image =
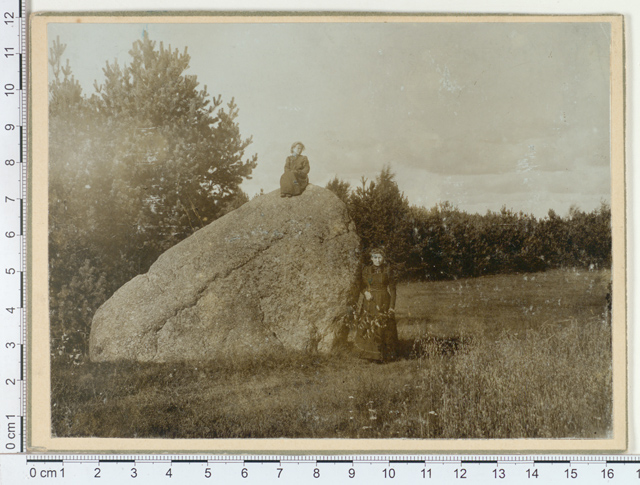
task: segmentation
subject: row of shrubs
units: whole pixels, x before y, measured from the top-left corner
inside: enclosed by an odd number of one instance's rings
[[[491,212],[484,215],[468,214],[449,207],[438,207],[429,211],[419,210],[413,222],[414,228],[408,236],[410,250],[399,258],[404,275],[409,278],[442,279],[465,277],[475,277],[490,274],[518,272],[531,272],[560,267],[605,267],[611,265],[611,244],[610,209],[605,205],[589,213],[573,209],[567,217],[561,217],[551,210],[546,218],[538,219],[533,216],[504,209],[497,213]]]
[[[501,273],[532,272],[561,267],[581,267],[594,268],[611,266],[611,209],[604,201],[599,208],[587,213],[573,206],[567,215],[562,217],[552,210],[543,218],[504,208],[498,212],[489,211],[484,215],[467,213],[448,203],[437,204],[430,209],[410,205],[398,187],[390,168],[386,168],[372,181],[362,180],[361,185],[353,189],[348,184],[336,178],[326,185],[346,203],[362,241],[363,257],[366,261],[369,248],[380,246],[384,248],[391,263],[396,267],[401,278],[415,280],[436,280],[478,276]]]

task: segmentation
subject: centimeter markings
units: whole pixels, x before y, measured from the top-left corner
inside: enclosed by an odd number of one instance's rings
[[[25,417],[26,413],[26,314],[25,310],[26,294],[26,241],[27,149],[26,142],[27,136],[26,33],[25,0],[0,0],[0,315],[0,423],[0,452],[24,452],[26,448]]]
[[[19,10],[21,43],[20,64],[20,112],[21,116],[20,175],[20,226],[21,230],[20,273],[20,325],[21,331],[20,338],[21,346],[20,357],[21,407],[21,418],[20,441],[21,451],[25,451],[27,440],[25,430],[25,421],[27,413],[27,385],[26,381],[27,369],[27,313],[26,308],[27,294],[26,290],[27,262],[27,219],[26,215],[27,207],[27,167],[28,114],[27,55],[27,29],[26,0],[18,0]]]
[[[147,483],[176,480],[180,483],[247,483],[362,483],[369,484],[394,482],[407,483],[448,483],[461,481],[472,483],[533,483],[537,484],[558,483],[623,483],[640,482],[640,456],[454,456],[299,456],[131,455],[16,455],[11,457],[16,463],[11,467],[12,475],[0,476],[16,484],[53,479],[73,484],[87,483],[96,479],[103,483],[138,482]]]

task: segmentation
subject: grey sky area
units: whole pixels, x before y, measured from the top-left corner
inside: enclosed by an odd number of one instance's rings
[[[542,216],[551,208],[564,215],[573,204],[590,211],[611,196],[609,124],[609,63],[610,31],[607,23],[403,23],[233,24],[219,25],[151,24],[49,24],[49,41],[59,35],[75,75],[89,94],[107,60],[128,63],[130,46],[147,29],[151,38],[182,50],[187,46],[191,59],[190,70],[212,95],[221,94],[225,102],[234,97],[240,110],[239,122],[242,135],[254,137],[247,155],[258,153],[258,168],[242,188],[249,194],[276,189],[292,141],[303,141],[311,164],[310,183],[324,185],[335,175],[356,185],[362,176],[372,178],[388,163],[411,203],[428,207],[446,200],[466,211],[482,213],[506,207]]]

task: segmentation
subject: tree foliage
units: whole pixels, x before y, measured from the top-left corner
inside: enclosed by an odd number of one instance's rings
[[[347,207],[361,238],[363,259],[367,259],[368,251],[373,247],[382,246],[402,279],[448,279],[514,272],[532,272],[558,267],[605,267],[611,265],[611,215],[609,206],[603,203],[599,209],[586,213],[574,207],[565,218],[550,210],[547,217],[539,219],[523,212],[515,212],[504,207],[498,212],[488,211],[485,215],[467,213],[447,202],[437,204],[430,209],[410,205],[399,188],[389,167],[385,167],[373,182],[362,179],[361,185],[346,195]],[[326,187],[343,196],[348,184],[336,177]]]
[[[588,213],[576,209],[564,218],[552,211],[545,217],[540,219],[522,212],[514,212],[504,207],[498,212],[489,211],[484,215],[466,213],[445,202],[430,209],[412,207],[414,229],[412,234],[411,255],[406,265],[405,277],[423,279],[446,279],[504,273],[541,271],[549,268],[566,267],[606,267],[611,265],[611,213],[608,205],[602,204],[600,208]]]
[[[98,106],[100,113],[116,125],[120,135],[114,151],[114,168],[122,174],[119,178],[118,196],[113,202],[117,213],[123,213],[133,229],[128,240],[148,254],[144,266],[148,266],[161,253],[199,228],[220,216],[225,205],[233,200],[239,192],[242,180],[249,177],[256,164],[256,156],[243,162],[244,152],[252,139],[242,139],[236,120],[239,111],[233,99],[224,108],[220,97],[210,99],[206,89],[198,90],[197,77],[183,74],[190,62],[187,51],[165,49],[161,42],[158,47],[146,34],[143,39],[135,42],[130,53],[133,61],[122,69],[115,63],[104,68],[105,82],[98,87],[99,99]]]
[[[190,59],[186,49],[182,53],[151,40],[145,32],[143,39],[133,42],[129,63],[121,66],[117,61],[105,64],[103,81],[95,83],[95,93],[85,97],[67,62],[63,63],[65,47],[57,38],[50,48],[51,81],[49,87],[49,123],[50,279],[52,331],[65,334],[61,329],[74,328],[81,334],[88,334],[89,312],[79,313],[64,302],[88,300],[83,306],[94,310],[120,286],[137,274],[145,272],[162,252],[248,199],[239,186],[250,175],[257,164],[257,156],[244,157],[252,138],[242,138],[237,121],[239,110],[233,99],[224,105],[220,96],[210,97],[206,87],[200,90],[196,76],[186,74]]]
[[[351,186],[348,182],[341,180],[336,176],[330,181],[329,181],[325,187],[335,193],[343,202],[348,203],[351,191]]]
[[[399,189],[395,179],[395,175],[387,165],[376,177],[375,181],[368,181],[362,177],[361,185],[355,188],[350,197],[348,205],[350,213],[358,229],[362,242],[363,253],[365,257],[372,248],[379,247],[384,249],[388,260],[397,266],[404,267],[410,251],[410,238],[412,227],[408,200]]]

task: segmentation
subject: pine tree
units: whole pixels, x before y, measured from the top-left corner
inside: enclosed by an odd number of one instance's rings
[[[327,183],[326,188],[330,190],[336,194],[343,202],[347,203],[349,199],[351,187],[349,183],[340,179],[336,175],[331,181]]]
[[[144,270],[159,254],[224,213],[225,207],[235,199],[244,178],[249,178],[257,160],[255,154],[251,159],[243,160],[245,150],[251,142],[251,138],[242,139],[236,120],[238,109],[233,99],[223,108],[220,96],[210,99],[206,87],[199,91],[196,76],[184,74],[190,59],[186,47],[183,53],[152,41],[145,32],[143,39],[135,42],[131,51],[132,63],[121,69],[117,63],[109,64],[104,68],[105,82],[97,87],[100,98],[98,109],[115,124],[118,137],[114,155],[115,171],[121,173],[118,199],[113,200],[114,213],[122,215],[124,225],[132,229],[126,238],[139,249],[143,260],[140,270]]]
[[[119,287],[135,275],[146,271],[162,252],[248,199],[239,187],[256,166],[257,157],[245,158],[244,154],[251,141],[242,137],[237,123],[238,109],[233,99],[224,107],[220,96],[211,98],[206,88],[199,90],[196,76],[185,74],[190,59],[186,49],[182,53],[152,41],[145,32],[143,39],[135,42],[130,52],[131,62],[121,67],[117,62],[106,63],[102,83],[95,83],[96,93],[86,97],[63,57],[66,46],[56,39],[50,50],[51,69],[49,122],[50,282],[52,335],[69,335],[75,328],[74,349],[83,347],[77,343],[87,332],[90,314]],[[84,312],[73,311],[70,301],[83,302]]]
[[[402,274],[405,269],[405,264],[409,255],[412,226],[408,200],[399,189],[395,179],[395,175],[387,165],[381,171],[374,181],[368,181],[363,177],[360,185],[353,192],[349,200],[349,212],[355,223],[362,242],[364,257],[373,247],[380,247],[384,249],[388,259]]]

